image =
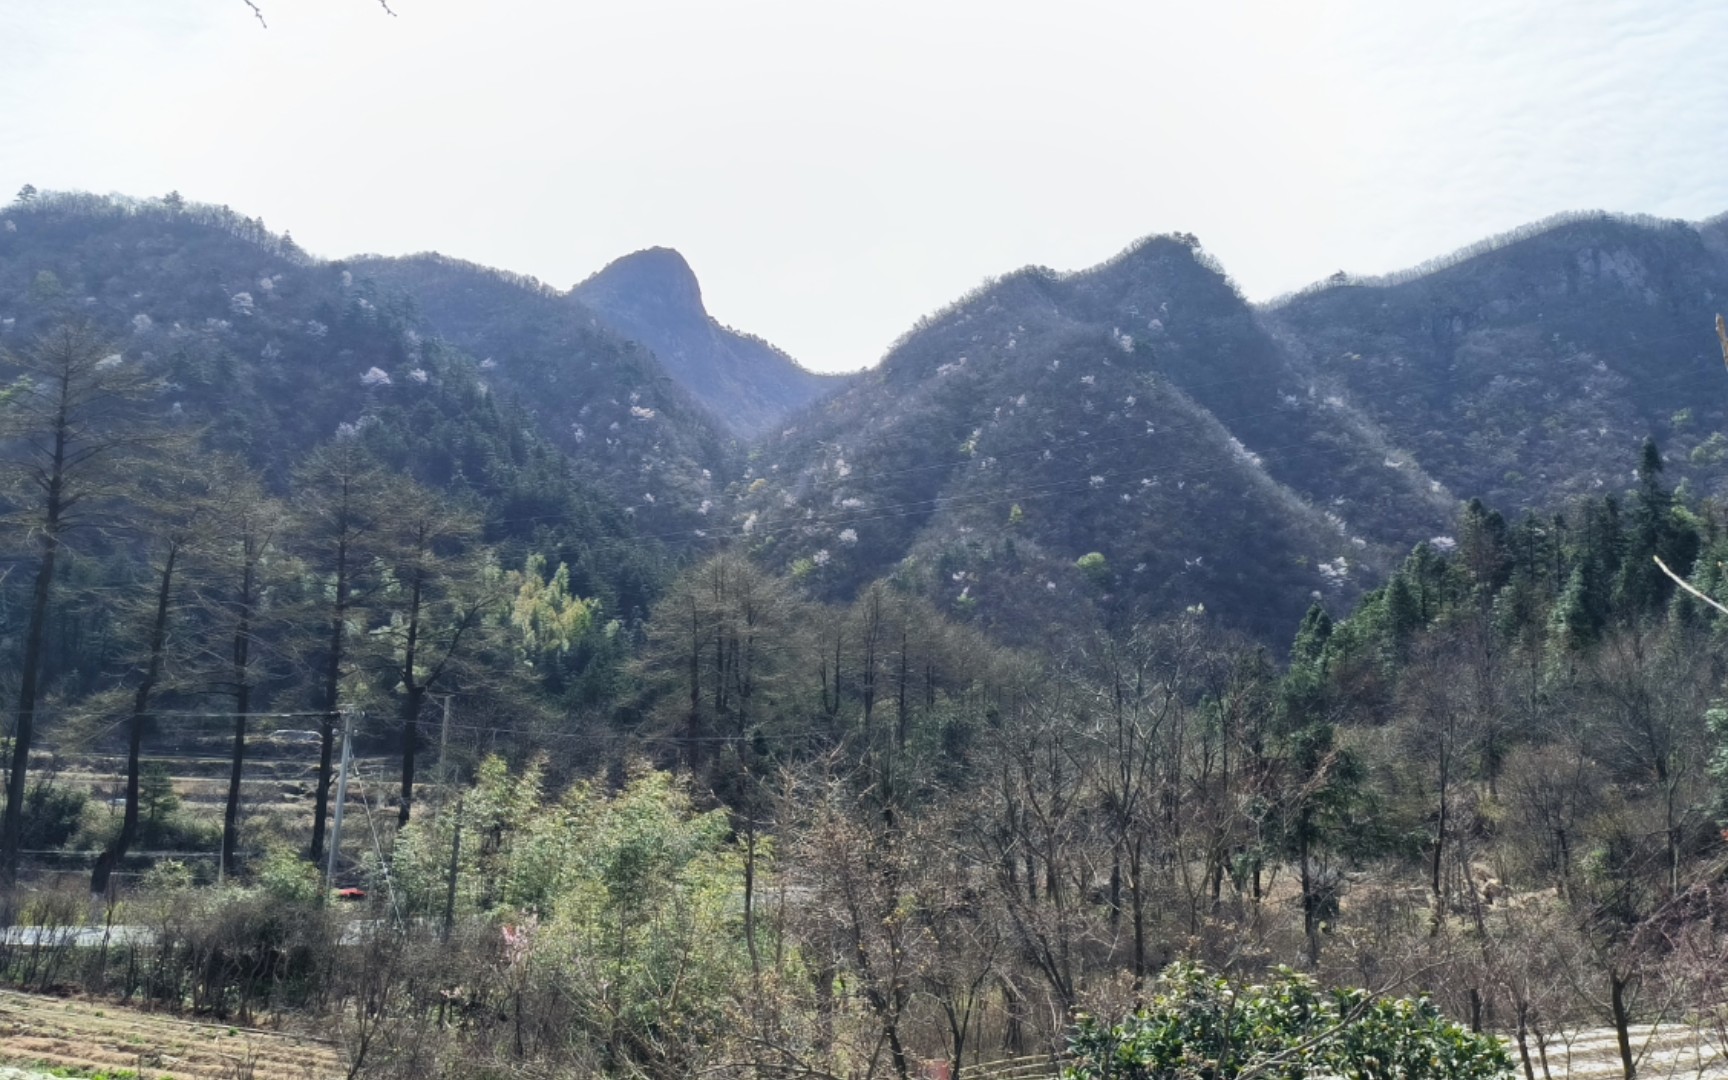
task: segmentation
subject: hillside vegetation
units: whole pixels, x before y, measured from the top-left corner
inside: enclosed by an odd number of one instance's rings
[[[1720,615],[1657,568],[1658,557],[1706,598],[1728,599],[1712,397],[1644,386],[1654,365],[1717,362],[1705,320],[1719,250],[1708,228],[1574,218],[1404,281],[1330,284],[1265,312],[1250,308],[1191,236],[1153,237],[1089,272],[1016,272],[921,322],[872,370],[745,444],[721,428],[692,382],[604,326],[579,297],[440,257],[326,263],[225,209],[33,193],[0,211],[1,633],[9,711],[1,976],[21,989],[83,992],[215,1017],[319,1025],[339,1041],[350,1075],[885,1076],[1260,1076],[1286,1067],[1414,1077],[1546,1075],[1573,1032],[1608,1030],[1631,1080],[1642,1030],[1683,1026],[1719,1055],[1728,955],[1728,727]],[[1561,424],[1529,423],[1552,375],[1563,400]],[[1651,307],[1632,339],[1605,329],[1624,305]]]

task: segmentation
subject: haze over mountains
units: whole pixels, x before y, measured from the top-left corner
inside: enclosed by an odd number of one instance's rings
[[[1152,237],[1094,269],[1065,275],[1034,267],[1007,275],[918,323],[874,369],[855,377],[816,376],[770,345],[715,323],[686,261],[669,248],[627,254],[571,291],[435,255],[322,262],[228,210],[50,195],[0,209],[0,344],[15,349],[69,314],[101,323],[127,355],[159,366],[172,388],[162,407],[211,423],[213,437],[278,470],[319,442],[358,430],[405,470],[483,495],[499,536],[554,520],[576,502],[590,507],[580,543],[631,545],[636,557],[673,558],[731,539],[821,595],[840,597],[892,574],[951,612],[1019,640],[1103,619],[1203,604],[1226,622],[1279,645],[1315,596],[1346,606],[1416,542],[1447,535],[1460,501],[1477,495],[1509,516],[1628,486],[1639,441],[1653,434],[1668,455],[1671,478],[1702,494],[1728,489],[1728,402],[1710,323],[1728,295],[1728,227],[1586,215],[1554,220],[1419,273],[1376,282],[1339,278],[1263,309],[1249,305],[1192,236]],[[592,579],[640,606],[648,596],[606,570],[596,548]],[[541,481],[556,474],[563,494],[548,500]]]

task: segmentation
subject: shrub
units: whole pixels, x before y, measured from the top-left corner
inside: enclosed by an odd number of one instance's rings
[[[1311,979],[1282,967],[1267,985],[1239,987],[1195,964],[1176,964],[1162,974],[1153,1003],[1110,1027],[1082,1015],[1070,1043],[1076,1062],[1064,1071],[1065,1080],[1222,1080],[1249,1075],[1281,1080],[1332,1076],[1349,1080],[1498,1080],[1512,1076],[1512,1061],[1504,1045],[1493,1036],[1474,1034],[1444,1018],[1428,998],[1377,998],[1360,989],[1321,990]]]
[[[20,846],[27,850],[57,850],[66,846],[79,829],[88,799],[85,793],[56,786],[50,782],[38,781],[27,788]]]
[[[1094,551],[1081,556],[1075,563],[1076,568],[1090,580],[1101,587],[1109,584],[1111,577],[1111,570],[1105,557],[1102,553]]]

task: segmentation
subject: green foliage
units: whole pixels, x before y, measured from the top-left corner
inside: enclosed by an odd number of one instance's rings
[[[158,762],[151,762],[144,765],[140,779],[139,809],[147,832],[159,829],[180,806],[180,801],[174,790],[171,776],[165,766]]]
[[[66,846],[78,832],[89,800],[85,792],[43,780],[32,782],[26,791],[21,844],[25,850],[53,850]]]
[[[529,663],[544,658],[567,656],[593,626],[600,606],[596,601],[585,600],[571,591],[569,567],[561,562],[548,580],[545,555],[537,552],[528,556],[523,570],[509,574],[508,584],[514,587],[509,623],[517,635],[521,651]]]
[[[1094,551],[1080,556],[1075,563],[1076,568],[1094,584],[1100,587],[1109,585],[1112,575],[1108,562],[1102,553]]]
[[[1249,1075],[1294,1080],[1310,1077],[1335,1077],[1353,1080],[1493,1080],[1512,1077],[1512,1061],[1504,1045],[1493,1036],[1475,1034],[1444,1018],[1428,998],[1382,998],[1357,989],[1321,990],[1311,978],[1281,967],[1266,985],[1240,986],[1195,964],[1177,964],[1163,972],[1150,1005],[1113,1025],[1082,1015],[1070,1043],[1077,1062],[1064,1070],[1065,1080],[1224,1080]]]
[[[1709,733],[1714,744],[1707,769],[1714,784],[1715,812],[1719,822],[1728,831],[1728,709],[1721,703],[1716,703],[1706,712],[1705,717]]]
[[[255,886],[269,897],[285,903],[306,906],[314,905],[319,901],[320,879],[319,869],[305,860],[292,848],[278,844],[268,848],[255,873]]]
[[[686,784],[667,773],[638,766],[616,793],[597,783],[578,782],[557,800],[546,800],[538,764],[514,776],[499,758],[483,763],[477,783],[457,807],[417,817],[397,838],[392,877],[398,900],[410,915],[441,911],[448,882],[447,865],[459,816],[463,831],[458,887],[461,911],[505,920],[533,973],[574,1004],[582,1037],[643,1048],[725,1027],[727,1003],[749,971],[738,900],[743,864],[725,811],[697,811]],[[770,845],[758,845],[757,874],[768,874]]]

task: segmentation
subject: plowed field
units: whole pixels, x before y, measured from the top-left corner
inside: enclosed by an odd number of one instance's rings
[[[322,1039],[212,1023],[183,1020],[106,1003],[0,992],[0,1063],[27,1067],[33,1064],[67,1067],[82,1071],[135,1072],[144,1080],[172,1077],[176,1080],[326,1080],[346,1076],[341,1048]]]

